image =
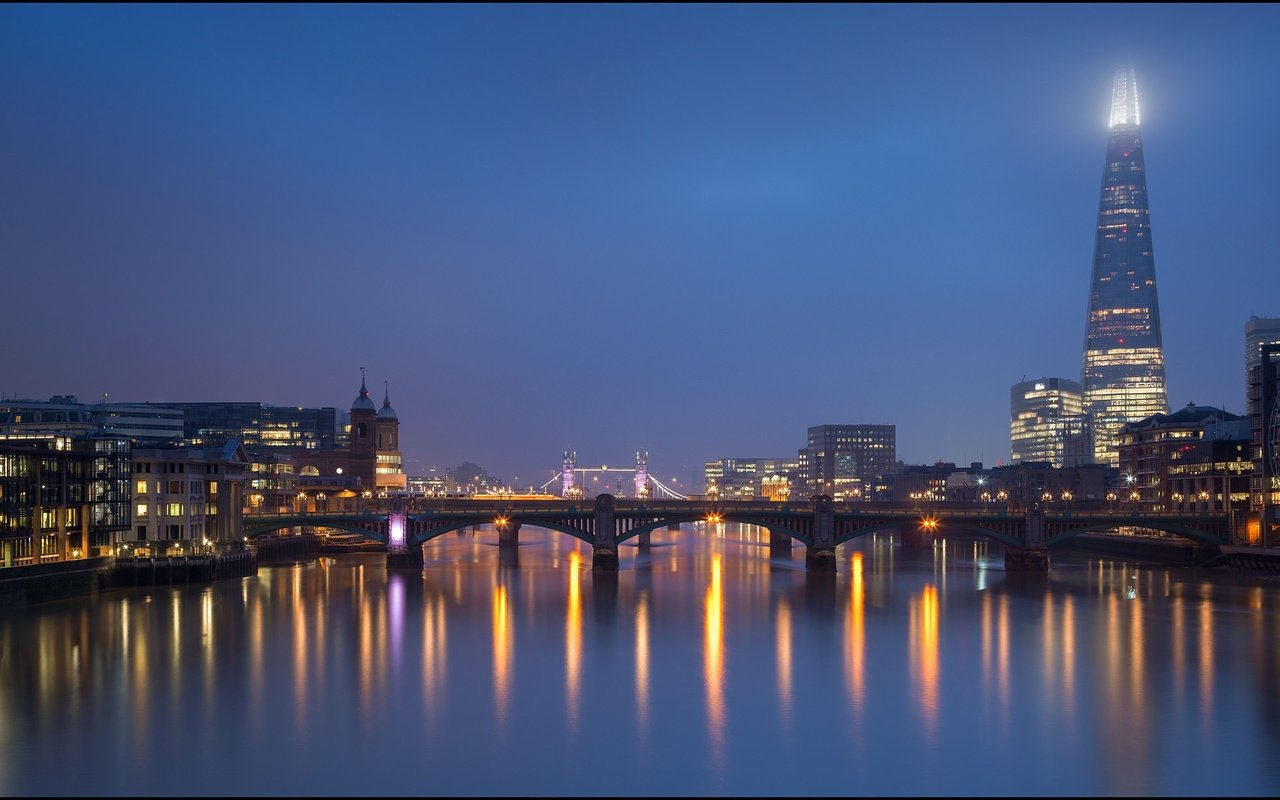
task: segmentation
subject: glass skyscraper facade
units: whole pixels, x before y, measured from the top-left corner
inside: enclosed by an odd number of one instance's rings
[[[1093,453],[1096,463],[1117,464],[1116,434],[1125,423],[1168,412],[1166,384],[1135,73],[1130,66],[1117,72],[1113,92],[1109,139],[1101,189],[1088,312],[1082,383],[1085,409],[1090,418],[1094,438]]]
[[[1077,382],[1065,379],[1044,377],[1036,380],[1017,383],[1011,387],[1011,458],[1013,462],[1047,462],[1056,467],[1068,466],[1068,446],[1072,436],[1081,436],[1086,429],[1082,408],[1081,387]]]

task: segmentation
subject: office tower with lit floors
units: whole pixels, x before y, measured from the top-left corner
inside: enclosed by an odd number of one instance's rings
[[[1048,462],[1055,467],[1078,466],[1071,457],[1071,445],[1074,437],[1081,437],[1087,429],[1082,411],[1081,386],[1073,380],[1046,377],[1035,380],[1019,382],[1011,387],[1011,421],[1010,425],[1011,459],[1014,463],[1025,462]]]
[[[1084,406],[1094,432],[1093,456],[1096,463],[1117,465],[1116,434],[1125,423],[1168,412],[1164,359],[1157,294],[1135,71],[1129,66],[1116,73],[1112,99],[1109,140],[1102,182],[1089,299],[1082,379]]]

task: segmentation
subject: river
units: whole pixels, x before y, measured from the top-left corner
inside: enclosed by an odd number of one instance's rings
[[[430,542],[423,572],[387,572],[381,553],[328,557],[306,564],[261,567],[257,577],[205,585],[125,589],[0,614],[0,790],[5,795],[265,794],[316,795],[867,795],[1280,794],[1280,586],[1265,579],[1056,552],[1048,576],[1005,573],[999,545],[963,540],[912,551],[883,536],[838,548],[838,574],[807,574],[801,546],[790,559],[769,559],[768,536],[749,526],[702,524],[656,533],[648,551],[624,544],[618,573],[592,573],[590,547],[565,535],[524,527],[518,550],[501,551],[491,530]]]

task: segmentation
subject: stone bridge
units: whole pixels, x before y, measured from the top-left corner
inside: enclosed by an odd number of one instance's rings
[[[769,530],[772,546],[789,550],[794,540],[806,546],[806,564],[810,570],[835,571],[835,547],[865,535],[890,530],[902,533],[907,541],[931,538],[940,531],[965,531],[1005,544],[1008,569],[1047,569],[1049,548],[1082,533],[1137,527],[1158,530],[1210,546],[1229,544],[1230,529],[1228,515],[1203,512],[1158,513],[1100,508],[1050,509],[1037,502],[1020,509],[981,507],[971,504],[938,504],[925,507],[905,504],[839,503],[822,494],[804,502],[618,499],[605,493],[592,500],[518,500],[486,498],[417,501],[404,506],[360,512],[245,515],[245,534],[252,537],[298,526],[331,527],[388,543],[390,566],[420,567],[423,563],[422,544],[444,534],[468,527],[493,524],[498,530],[500,546],[515,546],[522,526],[550,529],[578,538],[593,547],[593,569],[617,569],[619,545],[633,538],[646,547],[652,530],[696,522],[752,524]]]

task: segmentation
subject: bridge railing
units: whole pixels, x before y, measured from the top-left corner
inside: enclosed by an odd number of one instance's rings
[[[489,500],[433,499],[405,507],[406,513],[453,517],[494,514],[543,515],[550,513],[590,515],[595,511],[594,501],[536,500]],[[794,514],[811,514],[813,507],[811,502],[676,500],[644,500],[623,498],[615,501],[615,513],[676,514],[700,513],[716,508],[722,511],[757,515]],[[835,502],[832,509],[839,514],[911,517],[920,515],[983,518],[1023,516],[1025,508],[1001,504],[890,502]],[[1043,510],[1048,517],[1167,520],[1226,519],[1227,513],[1207,510],[1187,511],[1152,511],[1105,507],[1092,504],[1078,506],[1051,502]],[[246,522],[286,519],[375,519],[386,516],[390,509],[365,509],[354,511],[312,511],[251,513],[243,515]]]

